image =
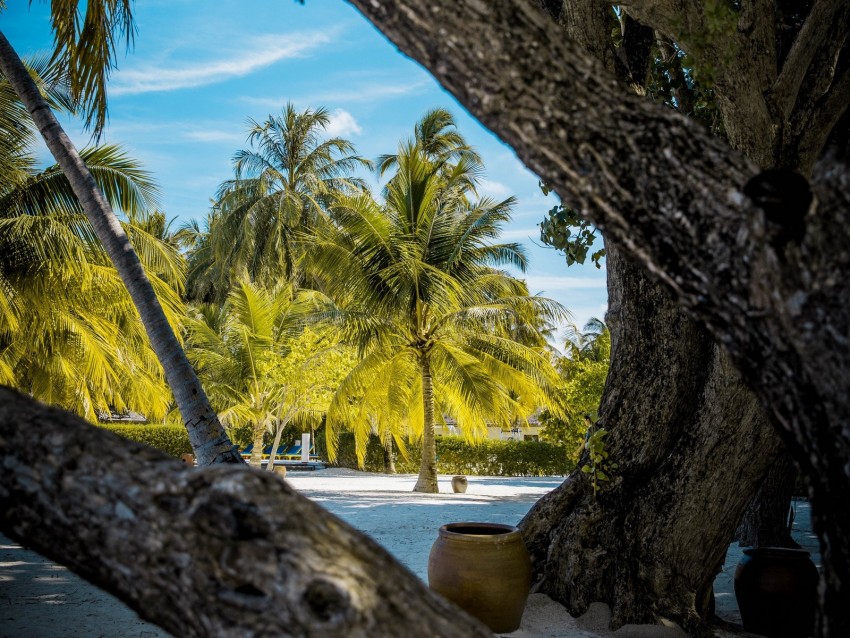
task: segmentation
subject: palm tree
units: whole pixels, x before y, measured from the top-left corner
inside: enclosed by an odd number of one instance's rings
[[[0,381],[17,387],[38,399],[66,407],[94,421],[98,412],[131,407],[155,418],[162,417],[170,398],[160,367],[149,349],[143,328],[126,291],[97,241],[65,177],[56,165],[38,172],[31,150],[35,138],[20,104],[6,81],[0,81],[0,127],[6,135],[0,145],[0,376]],[[156,189],[148,174],[116,147],[105,146],[81,152],[106,197],[134,217],[141,217],[156,204]],[[172,323],[177,324],[183,311],[179,291],[184,273],[182,257],[139,228],[126,226],[149,273]],[[29,64],[33,76],[57,107],[71,103],[62,77],[42,59]]]
[[[446,168],[454,166],[461,161],[465,162],[470,173],[478,173],[483,165],[480,156],[466,141],[458,131],[453,117],[449,111],[443,108],[436,108],[426,112],[420,120],[414,127],[414,138],[427,158],[439,166]],[[398,165],[398,155],[392,154],[379,156],[376,162],[378,174],[383,175]]]
[[[444,415],[454,417],[469,436],[483,435],[489,422],[509,424],[515,414],[529,415],[547,399],[547,391],[558,375],[541,349],[521,344],[505,334],[527,315],[529,305],[552,318],[563,312],[557,303],[529,296],[525,284],[494,267],[505,263],[521,269],[527,264],[520,245],[491,243],[509,217],[513,199],[468,201],[474,181],[462,158],[454,165],[432,160],[418,141],[402,144],[394,160],[397,170],[386,187],[386,203],[381,207],[366,193],[342,197],[332,209],[333,224],[317,226],[306,261],[338,306],[338,312],[328,314],[348,341],[357,345],[362,359],[340,386],[327,416],[328,449],[335,452],[335,431],[347,424],[361,441],[377,422],[391,428],[400,423],[422,435],[422,459],[415,491],[437,492],[434,421]]]
[[[592,316],[586,323],[581,332],[575,324],[567,327],[565,338],[565,355],[572,360],[583,360],[595,362],[607,361],[610,357],[610,335],[607,325],[600,319]]]
[[[270,115],[262,124],[250,119],[248,141],[251,148],[237,152],[234,158],[235,178],[221,185],[215,205],[216,223],[209,227],[212,252],[220,277],[231,278],[245,270],[253,281],[274,281],[280,278],[299,283],[296,263],[300,250],[294,241],[296,231],[308,229],[339,194],[365,188],[363,181],[351,174],[359,168],[371,168],[370,163],[354,154],[353,144],[341,138],[322,139],[322,134],[330,122],[329,113],[324,109],[297,111],[292,104],[287,104],[279,116]],[[227,294],[230,281],[219,281],[218,298]]]
[[[322,296],[310,291],[294,292],[287,283],[269,291],[244,279],[231,292],[223,306],[208,304],[197,307],[187,323],[189,357],[195,362],[223,422],[230,427],[251,425],[253,444],[252,465],[260,465],[265,432],[270,431],[276,436],[275,447],[283,429],[289,422],[314,416],[322,408],[315,389],[319,384],[311,372],[317,351],[326,354],[327,350],[313,343],[306,357],[302,337],[305,318],[323,307]]]
[[[221,462],[241,462],[211,406],[182,348],[133,247],[112,209],[76,149],[67,136],[16,52],[0,31],[0,70],[26,108],[48,147],[67,178],[89,221],[128,290],[141,318],[152,346],[162,366],[180,411],[198,462],[203,465]],[[53,58],[68,75],[72,97],[87,115],[87,123],[95,122],[95,133],[99,134],[105,122],[106,103],[105,84],[122,31],[129,46],[133,32],[131,4],[128,0],[92,0],[86,4],[85,17],[79,20],[77,2],[53,2],[51,6],[56,45]]]

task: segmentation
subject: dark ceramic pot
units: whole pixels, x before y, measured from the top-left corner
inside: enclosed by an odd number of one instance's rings
[[[452,477],[451,482],[452,488],[454,493],[465,493],[467,489],[468,483],[467,477],[462,475],[457,475]]]
[[[744,550],[744,555],[737,567],[734,579],[735,593],[745,630],[773,638],[805,638],[813,635],[819,573],[806,550],[765,547]]]
[[[431,550],[428,566],[429,585],[432,590],[453,602],[483,622],[495,633],[512,632],[519,628],[531,585],[531,565],[528,553],[520,533],[516,527],[492,523],[463,522],[443,525]]]

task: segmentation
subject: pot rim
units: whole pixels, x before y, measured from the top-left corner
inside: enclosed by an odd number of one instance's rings
[[[810,557],[810,552],[801,548],[796,548],[774,547],[767,546],[765,547],[744,548],[743,553],[752,557],[761,556],[778,557],[803,559]]]
[[[439,537],[455,541],[476,542],[506,542],[517,538],[521,539],[521,535],[517,527],[505,524],[486,522],[468,522],[457,522],[444,524],[439,529]],[[470,531],[457,531],[464,528],[473,529],[480,529],[485,532],[477,534]]]

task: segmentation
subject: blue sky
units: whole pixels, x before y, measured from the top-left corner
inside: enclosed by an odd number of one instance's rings
[[[133,48],[112,74],[109,85],[109,122],[103,140],[120,144],[152,173],[160,186],[163,212],[181,222],[205,216],[218,185],[232,176],[231,156],[246,145],[247,119],[264,120],[290,100],[298,109],[324,107],[332,113],[331,133],[350,139],[367,159],[395,151],[399,140],[411,137],[413,125],[429,108],[444,106],[454,114],[460,131],[485,159],[486,173],[481,192],[500,199],[513,195],[518,199],[512,220],[502,239],[523,243],[531,259],[525,277],[531,291],[558,300],[572,312],[579,327],[592,316],[603,317],[607,302],[604,272],[591,264],[567,267],[562,255],[540,244],[538,224],[557,200],[542,195],[537,178],[516,159],[514,152],[474,120],[422,67],[404,56],[348,4],[339,0],[308,0],[304,7],[291,0],[253,0],[247,1],[137,0],[134,6],[138,30]],[[52,45],[47,3],[8,0],[8,9],[0,15],[0,28],[21,56],[46,51]],[[82,148],[90,140],[77,121],[64,121],[73,140]],[[45,147],[39,152],[45,163],[52,162]]]

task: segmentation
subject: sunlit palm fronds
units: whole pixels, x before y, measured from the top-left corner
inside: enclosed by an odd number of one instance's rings
[[[223,301],[231,285],[246,273],[252,281],[275,281],[281,278],[302,284],[298,263],[303,252],[297,234],[319,223],[329,205],[340,197],[365,191],[365,182],[354,173],[359,170],[371,170],[371,163],[356,155],[352,143],[340,138],[326,138],[324,133],[331,120],[326,109],[297,111],[292,104],[287,104],[280,115],[271,115],[263,122],[249,120],[248,148],[237,152],[233,159],[235,177],[220,186],[214,206],[215,223],[208,224],[206,244],[190,252],[190,294],[201,293]]]
[[[70,83],[70,93],[74,102],[80,104],[86,117],[86,126],[94,125],[94,134],[99,134],[106,122],[107,110],[106,85],[110,72],[114,67],[119,45],[123,41],[128,49],[132,44],[135,30],[131,0],[90,0],[82,5],[78,0],[54,0],[51,4],[51,21],[55,39],[52,61],[67,73]]]
[[[339,387],[327,417],[328,450],[335,452],[335,435],[343,426],[354,431],[360,461],[370,432],[384,436],[402,433],[433,441],[433,423],[423,417],[432,399],[437,421],[444,415],[454,418],[468,437],[484,436],[488,424],[508,425],[524,419],[551,400],[559,377],[550,362],[539,330],[567,314],[561,306],[550,300],[529,296],[526,285],[496,267],[503,266],[525,267],[524,251],[516,244],[496,244],[503,223],[509,219],[513,200],[474,199],[477,166],[457,138],[426,151],[421,139],[401,144],[397,155],[379,159],[380,167],[396,169],[385,189],[385,203],[381,206],[365,193],[340,197],[330,209],[330,224],[317,225],[310,236],[304,265],[339,306],[334,313],[327,312],[323,318],[334,323],[340,337],[357,346],[362,360]],[[442,130],[448,125],[440,119],[437,124],[422,122],[422,130]],[[423,466],[434,461],[423,451]],[[423,390],[425,380],[434,397]]]

